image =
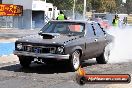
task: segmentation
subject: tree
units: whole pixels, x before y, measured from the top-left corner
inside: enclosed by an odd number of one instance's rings
[[[86,10],[88,11],[92,10],[92,7],[91,0],[87,0],[87,6]]]
[[[132,13],[132,0],[126,0],[126,2],[127,14],[128,14]]]
[[[96,12],[112,12],[116,10],[116,4],[115,0],[91,0],[92,8],[94,10],[96,10]]]
[[[97,13],[101,5],[101,0],[91,0],[90,2],[92,6],[92,10],[95,10]]]
[[[115,0],[117,8],[118,7],[121,7],[119,6],[123,3],[122,0]]]
[[[97,12],[111,12],[111,13],[116,11],[117,7],[121,6],[120,5],[121,2],[122,4],[122,0],[87,0],[87,9],[86,7],[87,11],[91,10],[95,10]],[[53,3],[53,5],[58,7],[59,10],[72,10],[73,8],[73,6],[74,0],[47,0],[47,2],[52,3]],[[84,4],[83,6],[84,2],[84,0],[76,0],[76,5],[75,10],[79,12],[82,12],[84,7],[83,8]]]
[[[103,2],[101,6],[103,6],[104,4],[105,10],[106,12],[110,12],[111,13],[115,11],[116,11],[116,5],[117,7],[116,2],[116,0],[100,0]]]
[[[73,0],[47,0],[48,3],[53,3],[53,5],[58,7],[58,9],[63,10],[71,10],[73,6]]]
[[[54,6],[58,6],[56,7],[60,10],[72,10],[73,8],[73,6],[74,0],[47,0],[48,3],[53,3]],[[83,8],[84,4],[83,6],[84,2],[84,0],[76,0],[76,4],[75,7],[76,5],[75,9],[76,11],[81,12],[82,12],[84,7]],[[87,10],[89,11],[91,9],[91,5],[90,1],[92,0],[87,0]]]

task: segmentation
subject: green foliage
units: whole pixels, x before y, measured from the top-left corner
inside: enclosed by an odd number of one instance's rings
[[[98,11],[98,10],[101,6],[101,0],[91,0],[91,2],[90,2],[92,5],[92,10],[94,10]]]
[[[55,4],[53,5],[58,7],[58,9],[63,10],[68,10],[72,9],[73,5],[73,0],[46,0],[47,2]]]
[[[94,10],[97,12],[114,12],[112,11],[116,10],[116,4],[115,0],[91,0],[92,8]]]
[[[87,11],[91,10],[95,10],[97,12],[107,12],[105,11],[110,12],[116,12],[116,11],[120,6],[122,2],[122,0],[86,0],[87,2]],[[47,2],[55,4],[53,5],[58,7],[58,9],[63,10],[72,10],[73,8],[73,6],[74,0],[46,0]],[[84,0],[76,0],[75,11],[83,12]],[[132,0],[126,0],[130,2],[131,1],[132,3]]]
[[[127,12],[128,14],[132,13],[132,0],[126,0],[126,4]]]

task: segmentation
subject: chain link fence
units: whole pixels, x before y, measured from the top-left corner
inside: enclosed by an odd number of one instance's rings
[[[0,28],[13,28],[13,17],[9,16],[0,16]]]
[[[86,7],[84,7],[84,1],[86,0],[73,0],[72,5],[72,6],[65,8],[68,10],[63,10],[64,14],[70,19],[81,20],[85,20],[83,19],[84,17],[84,13],[83,12],[85,8],[86,10]],[[89,19],[87,17],[84,18]]]

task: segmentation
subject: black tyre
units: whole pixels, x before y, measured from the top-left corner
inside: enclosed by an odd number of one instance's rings
[[[110,54],[111,48],[111,44],[108,44],[105,48],[103,53],[98,57],[96,59],[97,63],[100,64],[106,64],[108,62]]]
[[[85,77],[81,77],[79,81],[79,82],[80,85],[84,85],[86,82],[86,78]]]
[[[19,60],[22,67],[24,68],[28,68],[30,65],[32,60],[31,57],[21,56],[19,56]]]
[[[74,51],[70,57],[70,67],[72,71],[74,71],[78,70],[78,69],[80,66],[80,53],[77,49],[76,51]]]

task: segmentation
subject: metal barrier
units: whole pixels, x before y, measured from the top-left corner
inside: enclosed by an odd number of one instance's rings
[[[13,17],[5,16],[1,16],[0,19],[0,28],[13,28]]]

